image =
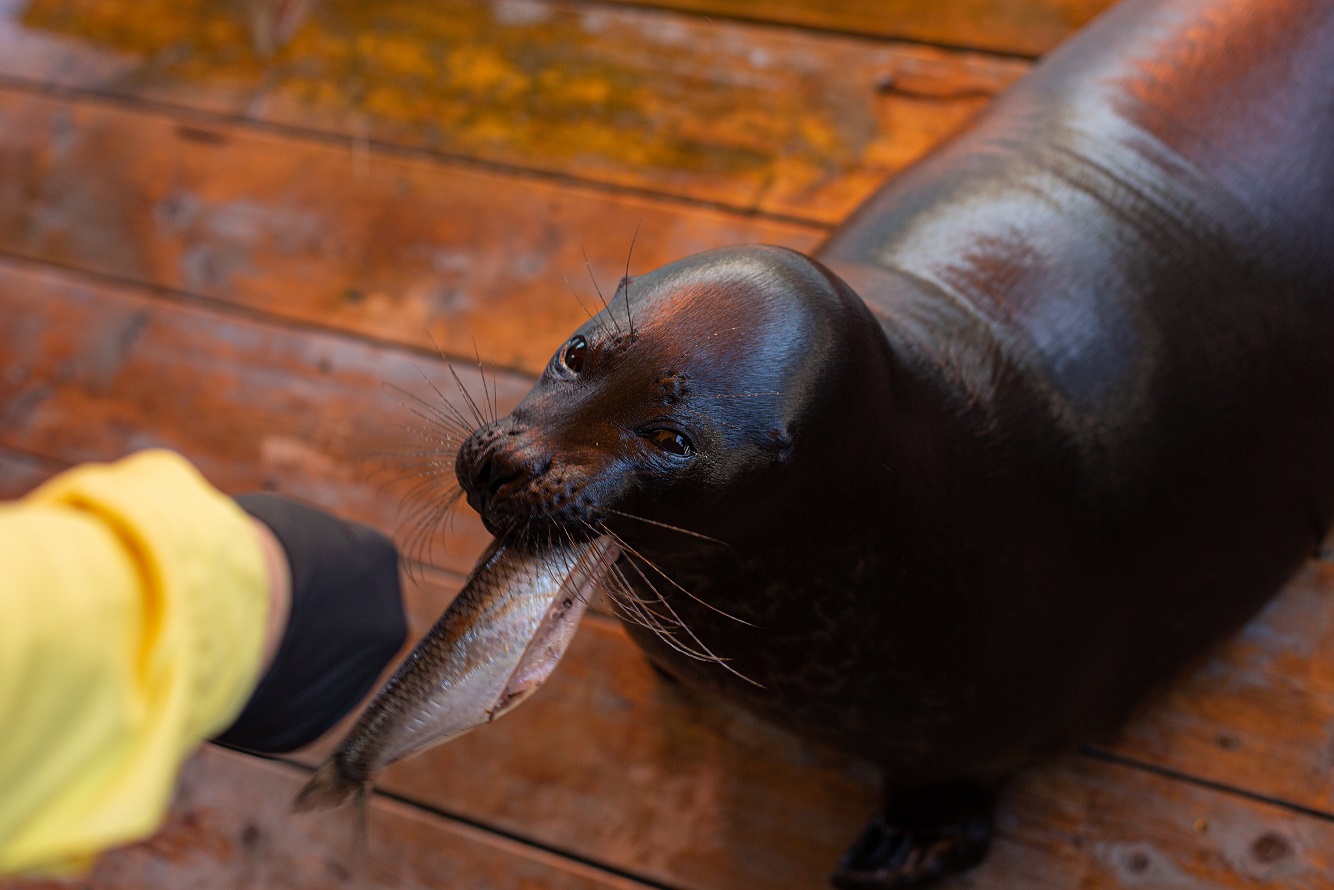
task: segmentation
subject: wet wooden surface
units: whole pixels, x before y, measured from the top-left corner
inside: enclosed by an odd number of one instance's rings
[[[1008,54],[1035,56],[1049,49],[1111,4],[1111,0],[948,0],[934,3],[929,0],[772,0],[761,5],[741,0],[618,0],[625,3],[694,12],[708,15],[783,23],[819,29],[981,49]]]
[[[15,496],[63,466],[160,444],[182,450],[225,490],[277,489],[393,530],[423,568],[407,589],[416,634],[442,611],[486,538],[467,510],[423,541],[404,498],[439,497],[452,445],[429,420],[437,392],[456,392],[446,360],[475,395],[481,390],[478,355],[501,411],[512,405],[595,296],[583,257],[603,284],[620,276],[635,227],[634,271],[720,243],[765,241],[809,249],[878,181],[941,140],[1029,64],[976,49],[1035,54],[1100,2],[940,0],[907,31],[900,4],[886,3],[884,18],[858,24],[856,4],[776,3],[757,8],[783,26],[733,19],[760,14],[705,0],[660,3],[680,11],[591,3],[319,3],[287,47],[258,58],[233,3],[96,0],[0,0],[0,495]],[[550,684],[503,722],[391,769],[372,808],[369,851],[358,859],[346,816],[291,817],[286,802],[331,739],[283,764],[208,748],[189,765],[172,819],[157,838],[106,857],[85,884],[98,888],[203,886],[816,888],[875,806],[873,769],[660,680],[613,621],[591,615]],[[1033,768],[1006,793],[994,855],[955,888],[1334,887],[1334,565],[1313,562],[1259,618],[1146,707],[1116,741]]]
[[[841,220],[879,183],[957,127],[1028,67],[1025,61],[896,42],[867,40],[597,4],[521,0],[487,3],[324,0],[289,46],[264,62],[245,52],[246,32],[222,3],[145,0],[133,5],[96,0],[0,0],[22,10],[0,29],[0,75],[23,84],[51,84],[310,133],[314,131],[364,145],[380,144],[641,192],[665,194],[743,210],[829,223]]]

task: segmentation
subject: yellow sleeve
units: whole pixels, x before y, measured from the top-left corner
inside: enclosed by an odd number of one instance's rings
[[[89,465],[64,473],[17,502],[0,504],[0,873],[57,867],[152,833],[169,805],[179,766],[201,740],[233,722],[256,684],[269,599],[263,552],[247,515],[212,487],[181,456],[152,450],[109,465]]]

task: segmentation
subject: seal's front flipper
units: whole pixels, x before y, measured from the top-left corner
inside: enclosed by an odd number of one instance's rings
[[[830,883],[839,890],[879,890],[927,886],[948,875],[970,868],[983,860],[990,846],[997,786],[964,781],[909,789],[890,789],[884,811],[875,816],[840,861]]]

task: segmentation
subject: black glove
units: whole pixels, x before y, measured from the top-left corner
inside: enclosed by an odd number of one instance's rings
[[[406,625],[399,582],[397,553],[391,540],[372,527],[339,519],[300,503],[272,494],[246,494],[235,499],[244,510],[267,525],[282,544],[291,568],[292,592],[290,616],[279,649],[240,716],[216,741],[264,753],[289,751],[313,741],[337,722],[366,694],[384,666],[405,641]]]

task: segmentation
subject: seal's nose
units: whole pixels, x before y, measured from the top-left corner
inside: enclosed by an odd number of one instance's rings
[[[523,512],[528,494],[551,465],[551,455],[521,428],[506,419],[478,430],[465,442],[456,459],[456,475],[469,503],[479,514],[492,533],[509,524],[504,517]]]
[[[489,454],[485,455],[473,473],[473,488],[488,500],[494,499],[504,486],[522,476],[524,468],[514,455],[501,449],[493,448]]]

